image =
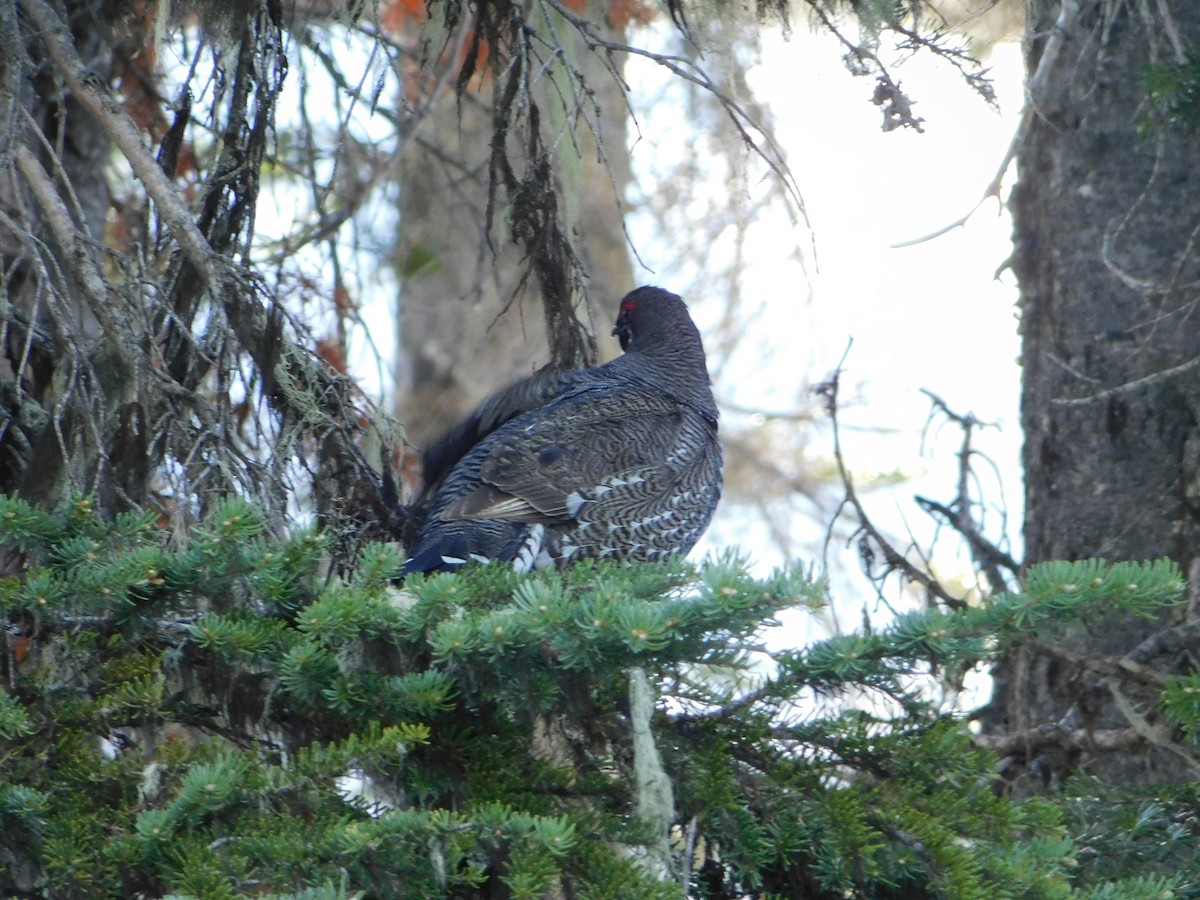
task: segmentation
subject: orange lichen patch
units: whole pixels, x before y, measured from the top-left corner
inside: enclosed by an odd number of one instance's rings
[[[334,290],[333,298],[335,315],[342,321],[350,318],[358,312],[358,306],[344,286],[337,286]]]
[[[123,24],[128,32],[126,40],[137,43],[138,50],[129,56],[118,55],[116,66],[117,87],[124,98],[123,107],[141,129],[158,141],[168,128],[160,96],[156,88],[157,49],[153,39],[159,4],[138,0]]]
[[[428,18],[428,12],[425,0],[391,0],[382,10],[380,14],[380,23],[384,30],[393,34],[403,34],[414,24],[419,25],[424,24]]]
[[[344,349],[338,340],[331,338],[318,339],[315,346],[316,354],[336,371],[341,374],[346,374],[348,370]]]
[[[616,29],[622,30],[631,24],[647,25],[656,15],[656,10],[653,5],[639,0],[610,0],[608,5],[607,18],[610,25]],[[567,5],[573,7],[576,2],[582,4],[587,0],[567,0]]]
[[[29,655],[31,647],[31,643],[28,637],[23,635],[17,634],[9,637],[9,648],[14,661],[18,664],[23,663]]]
[[[472,27],[467,32],[448,35],[432,72],[413,65],[404,77],[406,94],[418,98],[435,85],[443,83],[443,75],[449,67],[453,69],[452,81],[460,89],[480,90],[488,84],[491,74],[490,57],[494,52],[504,56],[508,48],[501,46],[496,48],[497,29],[502,32],[507,26],[500,24],[507,21],[506,14],[496,11],[501,3],[479,3],[474,19],[464,19],[455,25],[455,29],[468,28],[473,23],[483,23],[479,30]],[[597,21],[602,17],[611,29],[620,32],[632,24],[646,24],[656,16],[656,8],[647,0],[563,0],[566,8],[582,18]],[[400,39],[415,37],[430,17],[426,0],[390,0],[379,16],[383,28]]]
[[[251,411],[251,406],[249,401],[243,400],[233,406],[232,411],[239,433],[242,433],[242,427],[249,418]]]

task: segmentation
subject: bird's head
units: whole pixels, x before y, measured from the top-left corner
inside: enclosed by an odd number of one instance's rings
[[[636,289],[625,296],[620,303],[618,315],[612,334],[618,337],[622,350],[628,352],[632,343],[640,337],[639,346],[645,344],[646,340],[666,336],[656,333],[682,310],[683,318],[687,318],[686,308],[679,296],[657,287],[645,286]]]
[[[681,297],[659,287],[643,286],[632,291],[621,300],[613,334],[617,336],[625,354],[609,364],[700,412],[715,428],[718,412],[711,390],[701,337]]]

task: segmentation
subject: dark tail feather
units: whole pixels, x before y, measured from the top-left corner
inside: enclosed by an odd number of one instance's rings
[[[456,571],[466,564],[469,557],[465,558],[455,557],[443,552],[439,546],[433,546],[407,560],[400,572],[400,579],[412,574],[443,571]],[[459,560],[454,563],[450,560]]]
[[[544,530],[541,526],[495,520],[476,520],[470,528],[460,531],[445,531],[418,545],[412,557],[404,564],[399,577],[421,572],[457,571],[470,562],[485,562],[489,561],[512,562],[521,554],[520,568],[525,571],[530,569],[540,547]]]

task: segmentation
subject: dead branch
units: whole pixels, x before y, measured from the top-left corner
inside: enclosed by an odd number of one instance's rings
[[[51,58],[75,97],[91,114],[119,148],[157,206],[183,251],[212,290],[224,285],[224,274],[207,240],[193,221],[184,201],[145,144],[139,129],[112,93],[92,79],[76,50],[68,27],[44,0],[21,0],[22,7],[38,27]]]
[[[1012,557],[982,535],[979,526],[971,512],[974,506],[969,489],[973,478],[972,459],[977,453],[972,446],[973,430],[983,424],[972,414],[960,414],[951,410],[942,398],[926,389],[921,392],[930,398],[934,411],[939,412],[962,429],[962,442],[957,453],[959,462],[956,497],[948,506],[921,496],[913,498],[924,511],[945,521],[966,541],[976,567],[983,572],[993,593],[1000,594],[1010,588],[1001,571],[1005,569],[1014,576],[1019,572],[1019,563]]]
[[[276,94],[282,83],[280,23],[261,10],[242,36],[236,55],[229,119],[221,136],[219,160],[200,194],[201,212],[197,220],[180,187],[168,177],[139,126],[113,91],[92,74],[76,50],[69,26],[46,0],[19,0],[22,7],[66,89],[118,149],[180,252],[147,260],[145,245],[126,257],[111,256],[125,280],[106,278],[98,258],[99,245],[78,226],[30,146],[18,146],[12,158],[54,239],[86,309],[95,317],[112,352],[93,368],[108,380],[97,382],[81,341],[70,344],[86,377],[68,374],[66,398],[82,391],[92,405],[81,410],[63,435],[64,398],[59,398],[52,427],[64,460],[73,452],[68,438],[89,428],[102,458],[107,450],[101,429],[115,429],[124,466],[149,478],[146,462],[175,459],[190,492],[216,476],[218,493],[238,482],[251,494],[270,502],[274,523],[282,528],[289,493],[280,489],[288,459],[315,453],[321,464],[318,499],[328,500],[318,513],[324,518],[346,507],[386,532],[395,499],[358,446],[376,416],[361,413],[367,402],[351,381],[301,345],[305,330],[276,304],[268,304],[263,286],[248,267],[234,260],[252,237],[259,174]],[[240,436],[228,392],[235,379],[244,380],[246,397],[262,396],[277,418],[256,424],[261,445],[244,453],[236,445]],[[107,373],[122,364],[146,371],[122,406],[106,409],[121,397]],[[125,496],[120,478],[112,489],[134,507],[143,498]],[[217,387],[211,410],[203,386],[212,379]],[[53,149],[31,121],[27,124],[53,158]],[[35,247],[41,256],[40,271],[55,262]],[[172,502],[175,510],[189,509],[186,502]],[[183,501],[176,484],[168,493]],[[267,464],[259,456],[269,453],[276,461]],[[92,397],[97,383],[107,394]],[[202,307],[212,314],[195,319]]]
[[[951,609],[965,609],[966,602],[949,594],[933,576],[914,565],[891,544],[874,525],[858,498],[852,478],[846,465],[840,441],[838,417],[838,390],[841,368],[841,363],[828,380],[815,387],[814,391],[823,399],[832,424],[835,459],[845,494],[845,503],[851,507],[858,522],[859,548],[865,575],[875,583],[882,600],[882,583],[892,572],[898,572],[909,581],[922,585],[931,597],[935,598]],[[884,556],[883,574],[875,574],[872,570],[876,548]]]
[[[972,741],[975,746],[992,751],[1001,756],[1033,757],[1047,749],[1112,753],[1127,752],[1142,745],[1143,739],[1134,728],[1101,730],[1075,729],[1064,729],[1057,723],[1049,723],[1038,727],[1012,733],[972,735]]]
[[[1073,666],[1100,674],[1135,681],[1160,690],[1166,682],[1166,676],[1159,672],[1135,661],[1128,655],[1119,658],[1111,657],[1096,657],[1076,652],[1059,643],[1031,639],[1023,644],[1034,651],[1066,662]]]
[[[1044,98],[1048,79],[1064,43],[1065,37],[1080,9],[1079,0],[1063,0],[1057,20],[1049,35],[1042,51],[1035,71],[1027,82],[1026,99],[1019,122],[990,182],[986,185],[977,202],[961,217],[928,234],[889,245],[896,249],[914,246],[937,238],[965,224],[986,201],[992,198],[1001,199],[1000,192],[1004,176],[1015,159],[1029,131],[1034,116],[1038,114],[1038,103]]]

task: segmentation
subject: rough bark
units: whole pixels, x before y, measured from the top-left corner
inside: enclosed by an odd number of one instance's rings
[[[1034,118],[1018,157],[1019,180],[1012,198],[1022,334],[1026,562],[1101,557],[1115,561],[1171,557],[1187,572],[1200,555],[1200,409],[1200,337],[1195,306],[1200,265],[1195,248],[1200,211],[1195,201],[1200,152],[1195,136],[1145,128],[1149,114],[1143,75],[1149,64],[1173,61],[1200,39],[1200,8],[1194,4],[1150,5],[1067,1],[1061,6],[1040,1],[1031,7],[1027,59]],[[1011,655],[997,673],[996,699],[1005,731],[1018,734],[1056,722],[1067,731],[1129,728],[1131,724],[1108,680],[1027,647]],[[1013,754],[1011,773],[1027,787],[1054,780],[1080,762],[1124,782],[1182,773],[1175,756],[1144,740],[1139,748],[1086,746],[1033,747]],[[1119,658],[1168,623],[1115,617],[1062,637],[1064,646]],[[1156,722],[1150,693],[1135,699],[1146,726]],[[1159,667],[1177,666],[1181,657],[1159,658]]]

